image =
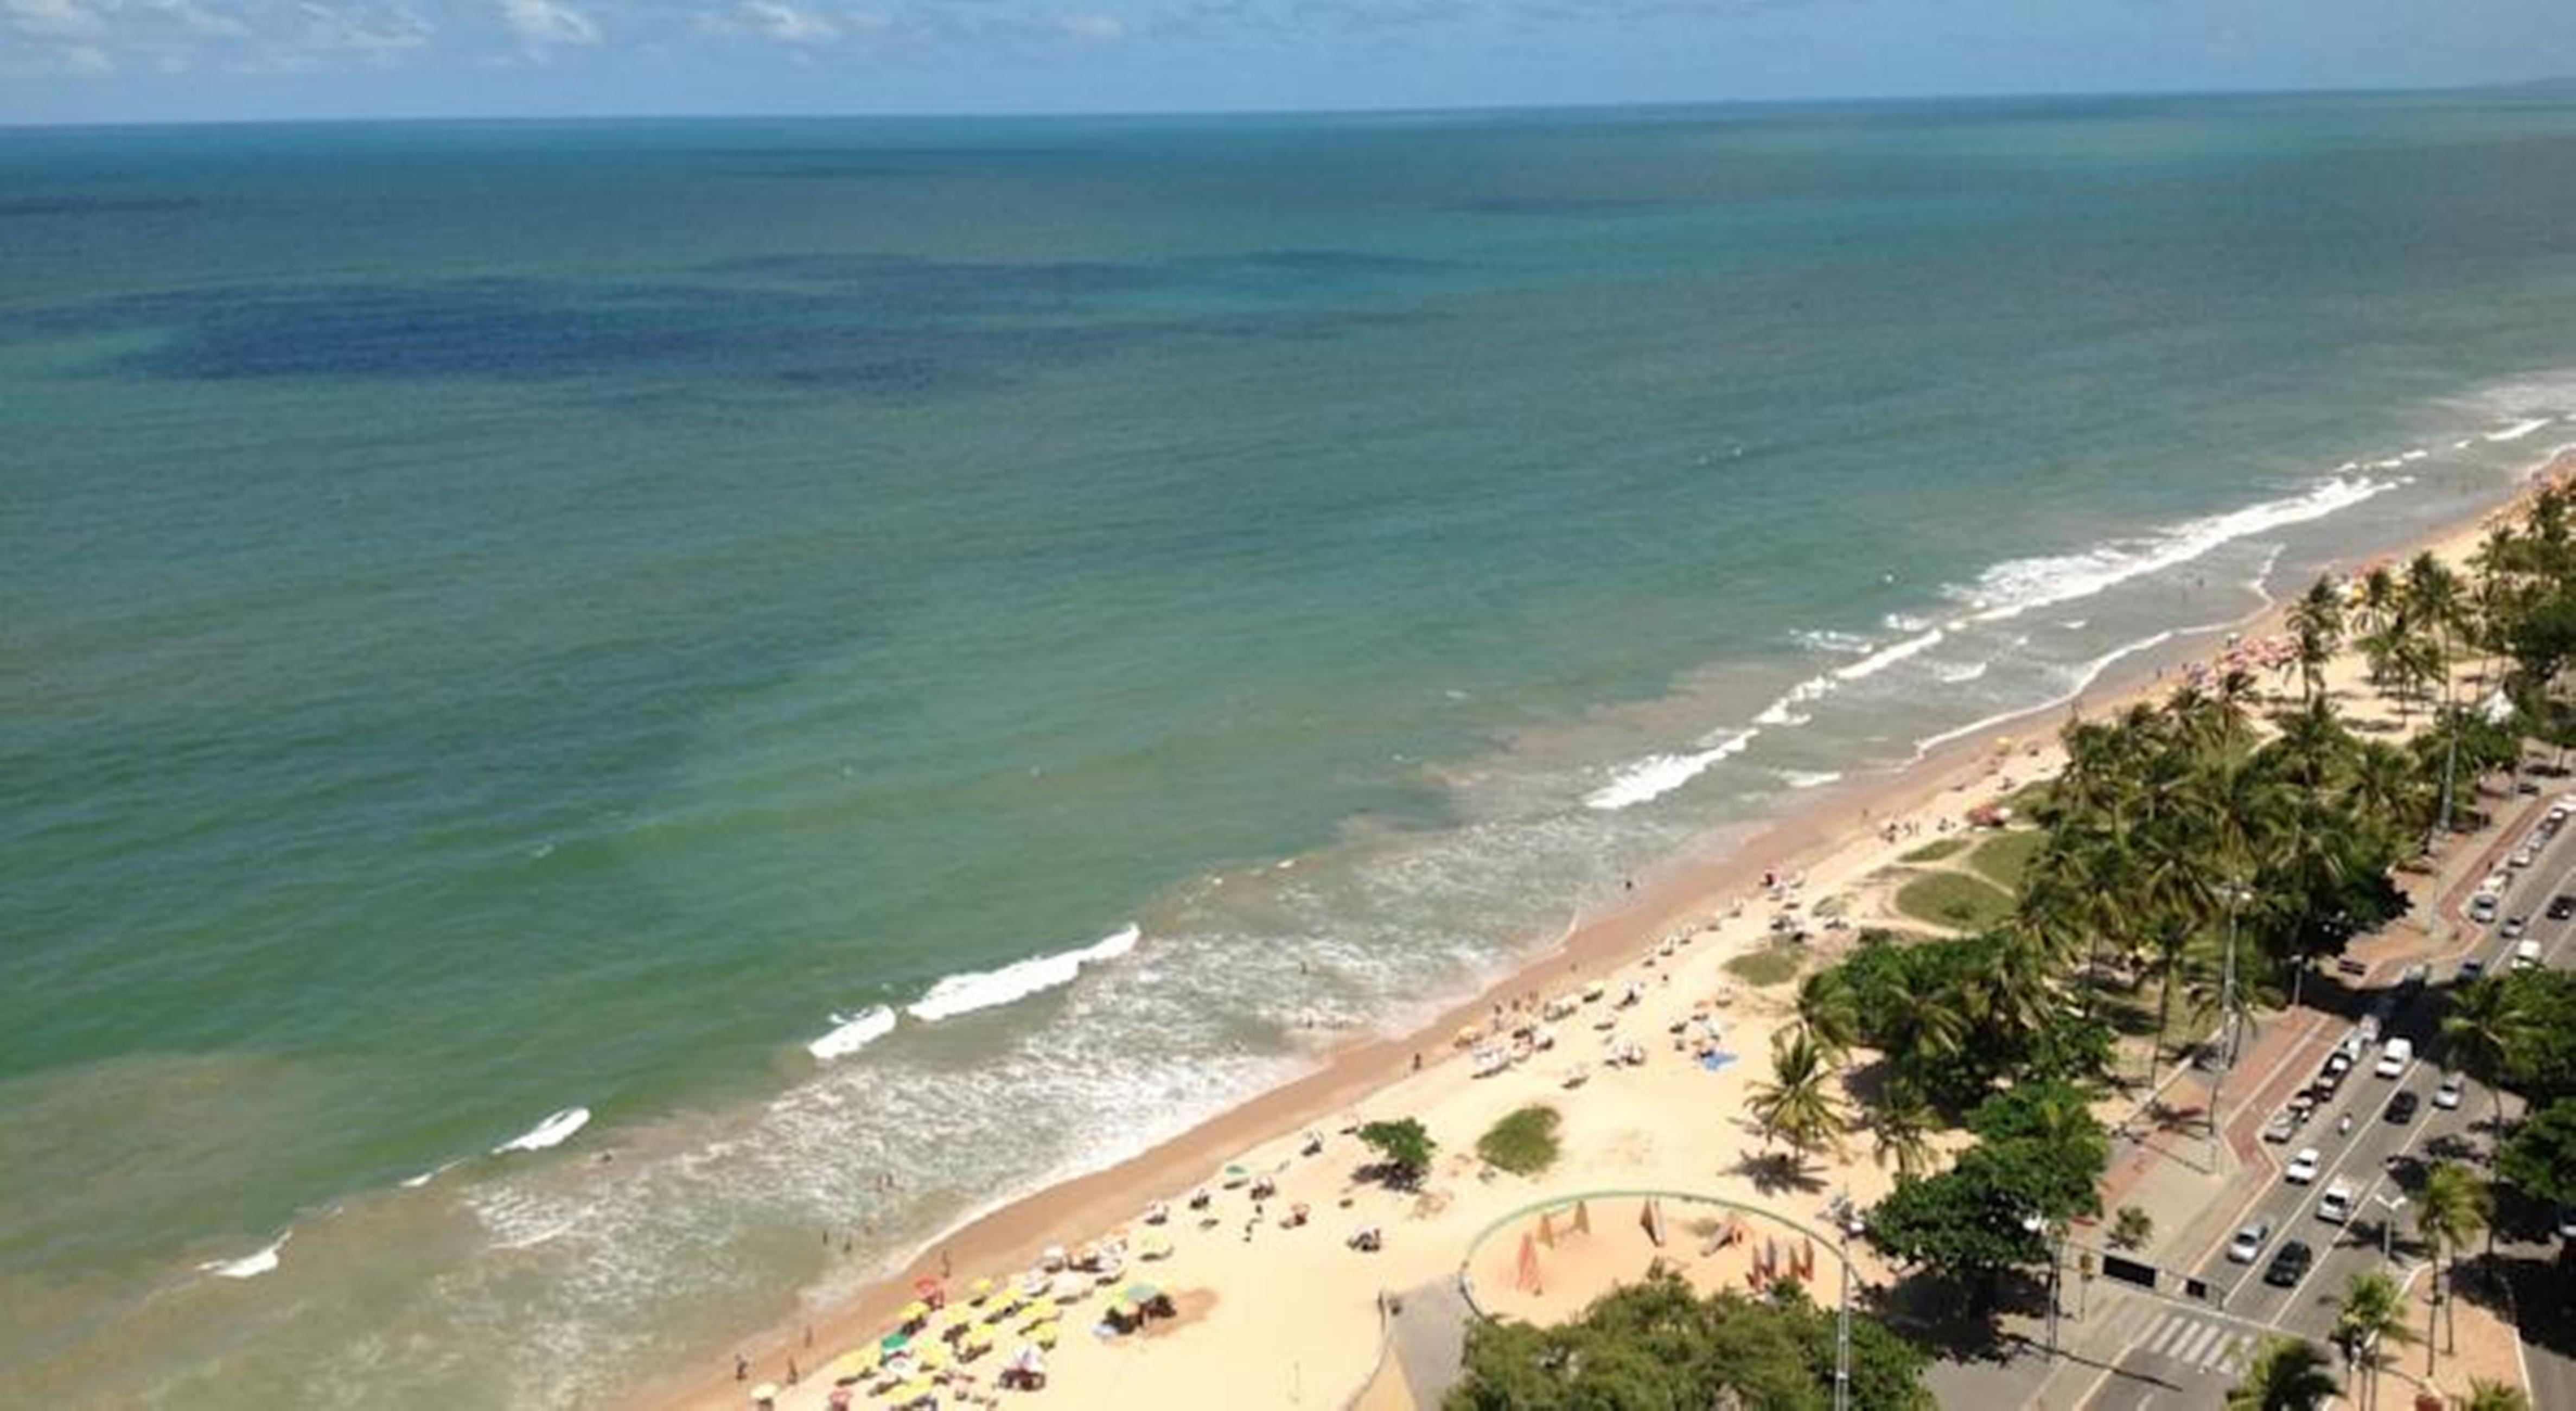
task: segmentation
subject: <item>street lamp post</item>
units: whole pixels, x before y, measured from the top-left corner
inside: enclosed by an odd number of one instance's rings
[[[2208,1118],[2211,1170],[2218,1170],[2220,1142],[2219,1110],[2225,1072],[2237,1061],[2239,1032],[2237,996],[2237,950],[2239,905],[2246,897],[2246,890],[2230,880],[2223,888],[2228,908],[2228,928],[2222,977],[2221,1008],[2225,1040],[2224,1058],[2219,1067],[2212,1072]]]
[[[2374,1203],[2387,1211],[2380,1221],[2383,1262],[2393,1262],[2393,1233],[2398,1211],[2408,1202],[2402,1192],[2393,1196],[2374,1192],[2371,1198]]]
[[[2050,1247],[2051,1265],[2048,1286],[2047,1355],[2052,1362],[2058,1351],[2059,1327],[2063,1258],[2067,1232],[2063,1226],[2056,1226],[2038,1213],[2024,1216],[2021,1223],[2025,1232],[2033,1234],[2049,1233],[2054,1237]]]
[[[1836,1330],[1836,1358],[1833,1403],[1834,1411],[1850,1411],[1851,1311],[1851,1269],[1849,1255],[1849,1240],[1852,1220],[1852,1208],[1846,1188],[1833,1205],[1832,1211],[1836,1224],[1840,1270],[1840,1284]]]

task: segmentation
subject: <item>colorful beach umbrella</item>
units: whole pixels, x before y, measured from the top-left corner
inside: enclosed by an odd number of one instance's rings
[[[916,1300],[904,1306],[900,1316],[905,1323],[914,1324],[922,1322],[932,1311],[927,1303]]]
[[[995,1281],[989,1277],[978,1277],[969,1286],[970,1301],[980,1304],[989,1298],[995,1290]]]
[[[878,1345],[881,1357],[898,1353],[908,1346],[911,1340],[909,1333],[899,1330],[885,1334]]]

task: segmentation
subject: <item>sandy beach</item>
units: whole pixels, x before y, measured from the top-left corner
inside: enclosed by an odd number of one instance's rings
[[[1057,1245],[1070,1250],[1122,1234],[1130,1250],[1120,1272],[1062,1308],[1042,1394],[1003,1393],[1005,1403],[1068,1408],[1200,1405],[1318,1406],[1411,1404],[1399,1390],[1369,1385],[1380,1358],[1385,1300],[1465,1272],[1523,1316],[1563,1316],[1663,1252],[1708,1286],[1742,1282],[1750,1244],[1707,1249],[1705,1211],[1666,1210],[1675,1225],[1660,1250],[1641,1226],[1642,1196],[1618,1193],[1587,1202],[1585,1233],[1566,1232],[1552,1215],[1534,1289],[1522,1268],[1521,1235],[1537,1233],[1530,1206],[1594,1192],[1683,1191],[1745,1203],[1813,1231],[1832,1228],[1826,1204],[1838,1190],[1866,1206],[1892,1181],[1856,1134],[1847,1157],[1798,1190],[1764,1189],[1747,1161],[1763,1148],[1743,1110],[1747,1087],[1770,1077],[1769,1036],[1788,1016],[1795,983],[1752,984],[1727,962],[1774,945],[1771,919],[1785,907],[1852,917],[1852,927],[1811,931],[1807,967],[1840,953],[1864,926],[1885,919],[1883,874],[1901,855],[1964,826],[1965,815],[2059,769],[2058,731],[2072,713],[2096,716],[2163,689],[2175,666],[2220,647],[2216,632],[2135,659],[2073,706],[2033,713],[1936,750],[1903,770],[1820,789],[1794,813],[1723,853],[1686,856],[1638,877],[1624,907],[1584,923],[1520,971],[1413,1034],[1355,1043],[1306,1076],[1117,1166],[1051,1188],[973,1221],[844,1307],[762,1310],[774,1331],[741,1347],[746,1376],[735,1379],[733,1348],[710,1349],[698,1373],[644,1393],[646,1404],[694,1408],[744,1405],[750,1384],[787,1381],[777,1404],[800,1411],[828,1405],[835,1357],[875,1345],[927,1277],[959,1299],[979,1276],[1008,1284]],[[1477,1136],[1514,1108],[1543,1103],[1561,1113],[1562,1159],[1536,1180],[1491,1171],[1473,1153]],[[1434,1167],[1417,1192],[1395,1191],[1354,1174],[1372,1158],[1353,1133],[1361,1122],[1418,1117],[1438,1144]],[[1170,1298],[1173,1314],[1129,1335],[1095,1335],[1104,1308],[1140,1279]],[[1487,1076],[1460,1034],[1544,1028],[1546,1047]],[[996,1348],[967,1365],[980,1394],[1020,1341],[1021,1313],[995,1325]],[[2462,561],[2503,507],[2413,545]],[[2348,650],[2329,672],[2329,685],[2356,715],[2371,697]],[[2251,639],[2279,630],[2279,605],[2235,629]],[[1730,1060],[1704,1064],[1689,1049],[1709,1034]],[[871,1378],[854,1387],[853,1405],[887,1405]],[[1383,1233],[1375,1253],[1347,1245],[1363,1227]],[[2561,456],[2541,476],[2568,474],[2576,456]],[[1155,1203],[1169,1205],[1169,1220],[1147,1224]],[[2266,672],[2267,692],[2296,687]]]

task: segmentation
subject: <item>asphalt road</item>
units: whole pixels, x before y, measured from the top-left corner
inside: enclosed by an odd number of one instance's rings
[[[2337,1304],[2354,1275],[2382,1266],[2385,1236],[2398,1278],[2419,1277],[2427,1253],[2413,1241],[2412,1208],[2393,1205],[2433,1159],[2473,1159],[2483,1154],[2495,1108],[2490,1092],[2470,1082],[2458,1110],[2440,1110],[2431,1101],[2441,1078],[2438,1020],[2444,998],[2456,984],[2456,966],[2444,966],[2417,994],[2401,1000],[2386,1033],[2412,1038],[2418,1058],[2395,1080],[2374,1077],[2377,1045],[2356,1062],[2336,1094],[2283,1144],[2266,1144],[2280,1167],[2306,1146],[2318,1149],[2323,1167],[2313,1183],[2293,1184],[2276,1173],[2239,1223],[2268,1220],[2272,1231],[2248,1264],[2227,1259],[2224,1235],[2193,1272],[2213,1290],[2209,1308],[2169,1303],[2140,1315],[2127,1350],[2090,1404],[2099,1411],[2145,1411],[2154,1405],[2209,1406],[2223,1399],[2256,1339],[2267,1330],[2298,1334],[2330,1348]],[[2534,1265],[2549,1252],[2537,1244],[2526,1252],[2501,1244],[2500,1251],[2529,1253],[2516,1284],[2536,1407],[2576,1407],[2576,1364],[2567,1350],[2531,1342],[2532,1331],[2566,1321],[2571,1278],[2564,1262]],[[2548,921],[2543,910],[2552,894],[2576,891],[2576,824],[2569,825],[2506,894],[2504,915],[2529,915],[2530,936],[2540,939],[2548,965],[2562,964],[2576,938],[2576,920]],[[2274,1253],[2292,1239],[2309,1244],[2316,1258],[2304,1276],[2285,1289],[2261,1277]],[[2317,1197],[2340,1177],[2356,1190],[2356,1211],[2350,1224],[2336,1225],[2316,1216]],[[2490,929],[2474,953],[2498,974],[2515,948]],[[2390,1098],[2405,1090],[2417,1094],[2420,1106],[2410,1123],[2387,1121]],[[2421,1372],[2421,1352],[2404,1350],[2407,1370]],[[2262,1074],[2231,1074],[2238,1084],[2258,1082]],[[2337,1133],[2339,1117],[2353,1117],[2349,1135]],[[2356,994],[2365,1009],[2381,991]]]

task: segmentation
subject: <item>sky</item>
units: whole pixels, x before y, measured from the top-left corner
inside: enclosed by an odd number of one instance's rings
[[[0,0],[0,124],[328,118],[857,113],[1137,112],[1502,106],[1976,94],[2441,87],[2576,75],[2576,0]]]

